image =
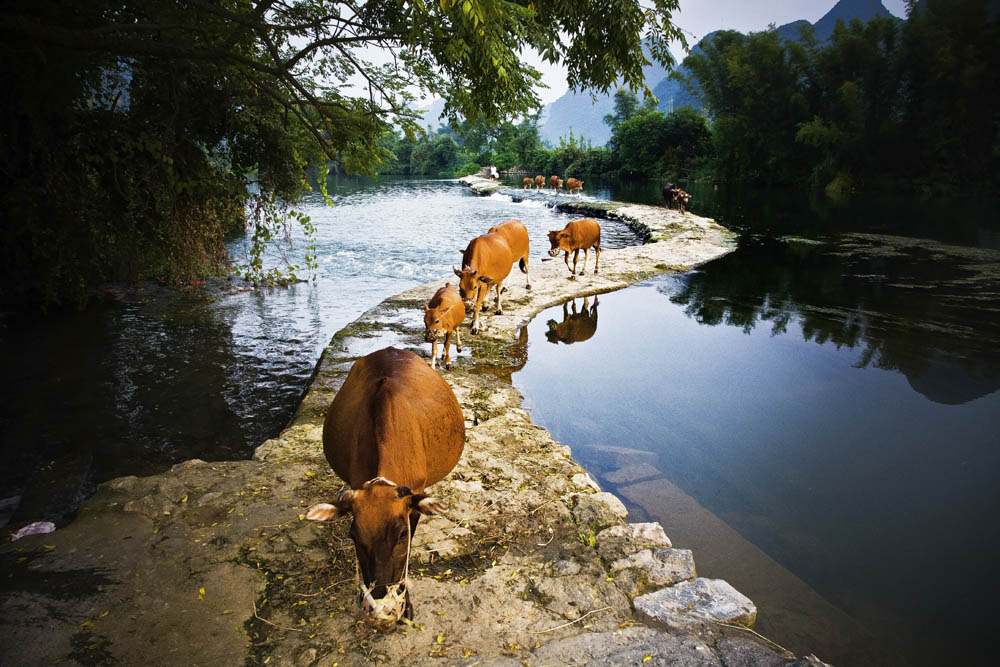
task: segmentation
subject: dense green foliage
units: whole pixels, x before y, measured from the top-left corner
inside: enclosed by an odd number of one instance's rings
[[[428,131],[410,138],[399,132],[387,132],[380,142],[393,155],[380,169],[381,173],[445,177],[460,176],[478,171],[480,166],[492,164],[503,170],[514,169],[534,175],[584,176],[625,177],[675,177],[690,174],[693,165],[709,149],[709,133],[705,118],[686,106],[668,116],[655,109],[650,96],[640,108],[636,93],[620,88],[616,94],[616,113],[605,118],[615,134],[608,147],[595,147],[573,135],[572,131],[555,146],[549,146],[539,139],[538,114],[513,122],[491,125],[481,121],[459,123],[457,131],[443,124],[435,133]]]
[[[5,217],[0,236],[0,302],[84,302],[102,281],[156,276],[178,281],[228,267],[224,234],[246,229],[253,250],[240,269],[254,281],[271,280],[309,267],[268,268],[259,263],[262,246],[285,235],[292,215],[287,207],[307,192],[306,170],[322,171],[329,162],[351,172],[376,173],[397,147],[385,134],[394,126],[414,144],[406,162],[420,173],[430,173],[455,157],[457,145],[434,137],[427,147],[415,141],[419,126],[412,91],[417,87],[445,100],[445,115],[498,126],[541,106],[533,88],[541,75],[523,60],[522,49],[531,48],[565,69],[570,85],[606,91],[620,81],[642,91],[643,41],[660,61],[670,62],[666,42],[682,36],[670,21],[678,0],[583,3],[572,0],[435,0],[430,2],[305,0],[99,0],[61,3],[11,0],[0,7],[0,84],[6,92],[0,106],[0,207]]]
[[[983,0],[930,0],[918,8],[911,4],[906,22],[885,18],[838,24],[829,41],[819,44],[808,31],[797,41],[782,41],[775,30],[745,35],[730,31],[717,33],[684,61],[712,119],[713,171],[719,179],[764,184],[815,184],[832,193],[857,188],[904,186],[930,191],[996,188],[1000,155],[1000,73],[1000,25]]]

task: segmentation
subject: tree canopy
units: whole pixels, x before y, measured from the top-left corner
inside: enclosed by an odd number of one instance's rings
[[[645,92],[643,41],[657,60],[669,65],[668,41],[684,37],[671,21],[678,1],[462,0],[340,2],[333,0],[100,0],[62,3],[10,0],[0,10],[0,80],[6,93],[0,105],[0,206],[8,219],[2,232],[0,300],[54,302],[83,299],[103,280],[160,276],[178,281],[227,266],[223,235],[242,229],[265,241],[286,218],[282,210],[308,190],[305,171],[310,165],[322,171],[329,161],[348,171],[372,173],[391,155],[381,136],[394,125],[411,137],[420,126],[412,105],[421,90],[444,98],[447,117],[498,124],[538,107],[539,71],[524,62],[522,50],[535,49],[547,62],[561,64],[572,87],[606,91],[621,84]]]
[[[820,43],[809,28],[796,40],[783,40],[776,29],[745,35],[724,30],[703,41],[684,61],[689,84],[699,91],[711,117],[716,176],[725,180],[764,184],[803,184],[810,182],[831,192],[876,187],[901,187],[929,192],[982,190],[996,187],[1000,154],[1000,118],[997,114],[1000,71],[1000,22],[986,0],[928,0],[922,3],[909,2],[907,21],[877,16],[865,24],[858,19],[838,22],[829,40]]]

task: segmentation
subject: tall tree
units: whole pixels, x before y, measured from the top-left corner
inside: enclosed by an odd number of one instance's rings
[[[6,94],[0,105],[0,208],[9,219],[0,232],[0,299],[56,301],[83,297],[102,279],[165,275],[178,279],[225,265],[223,234],[248,223],[254,239],[267,239],[283,221],[281,207],[305,192],[304,168],[333,160],[350,171],[373,172],[390,156],[379,138],[394,122],[412,137],[420,120],[411,110],[415,86],[445,99],[447,117],[500,122],[540,106],[534,87],[541,75],[520,56],[523,49],[532,47],[548,62],[563,64],[570,86],[607,90],[618,82],[643,91],[643,40],[660,62],[669,63],[668,41],[683,37],[671,21],[678,0],[576,2],[572,0],[373,0],[365,3],[331,0],[106,0],[62,3],[10,0],[0,8],[0,82]],[[250,196],[261,215],[244,221]],[[254,195],[246,193],[246,174],[255,174]]]

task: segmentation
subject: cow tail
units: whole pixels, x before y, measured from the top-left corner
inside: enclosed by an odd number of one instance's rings
[[[523,273],[527,274],[527,270],[525,264],[524,258],[519,259],[519,267],[522,273]]]

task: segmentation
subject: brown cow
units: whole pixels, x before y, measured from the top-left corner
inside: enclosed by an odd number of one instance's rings
[[[479,313],[487,293],[492,286],[496,289],[496,314],[502,314],[501,295],[502,285],[509,273],[514,259],[511,250],[503,234],[496,232],[489,232],[472,240],[463,253],[462,270],[453,267],[454,272],[459,278],[459,291],[467,311],[471,310],[473,314],[471,333],[476,334],[480,331],[479,320]]]
[[[674,193],[674,205],[680,210],[682,214],[686,214],[686,207],[691,197],[691,195],[685,191],[679,188],[675,188]]]
[[[576,192],[582,192],[583,182],[575,178],[568,178],[566,182],[566,188],[570,195]]]
[[[562,231],[549,231],[548,236],[551,246],[549,253],[551,257],[556,257],[561,250],[565,252],[565,263],[569,270],[568,256],[571,251],[575,254],[573,266],[570,270],[572,279],[576,277],[576,266],[578,259],[579,250],[583,249],[585,253],[585,259],[579,275],[584,275],[589,251],[592,246],[595,250],[595,261],[594,274],[598,273],[599,269],[600,243],[600,226],[594,219],[583,219],[569,222]]]
[[[523,180],[523,189],[530,189],[534,183],[534,179],[531,177],[524,177]]]
[[[680,188],[670,183],[663,185],[663,191],[664,205],[669,208],[676,208],[680,210],[682,214],[686,213],[686,206],[692,196]]]
[[[560,342],[567,344],[585,341],[593,336],[597,328],[597,312],[598,300],[595,295],[593,307],[588,307],[588,298],[584,297],[582,310],[578,313],[575,298],[572,304],[572,315],[568,310],[566,301],[563,305],[563,321],[559,324],[554,320],[548,320],[546,337],[549,342],[556,344]]]
[[[439,500],[423,494],[426,487],[444,478],[457,463],[463,450],[465,437],[464,417],[451,387],[416,354],[389,347],[358,359],[330,406],[323,427],[324,454],[336,474],[350,486],[332,504],[322,503],[311,507],[306,518],[323,521],[347,514],[354,514],[349,533],[355,544],[364,618],[373,625],[389,628],[403,616],[412,619],[413,612],[407,588],[409,553],[413,536],[421,514],[440,514],[445,508]]]
[[[562,186],[563,182],[558,176],[554,175],[550,177],[549,182],[549,186],[553,191],[557,193]]]
[[[541,175],[537,175],[534,180],[536,190],[537,189],[542,189],[545,184],[545,178]]]
[[[526,289],[531,290],[529,267],[529,237],[525,225],[519,220],[514,219],[506,221],[489,229],[488,233],[498,233],[502,235],[510,248],[512,255],[512,261],[518,261],[520,270],[526,275]]]
[[[444,358],[445,368],[450,369],[450,344],[452,335],[455,335],[457,352],[461,352],[461,344],[459,326],[464,321],[466,313],[464,305],[458,293],[450,284],[446,283],[444,287],[440,288],[424,307],[425,341],[432,343],[431,358],[431,367],[436,369],[438,339],[444,334]]]

